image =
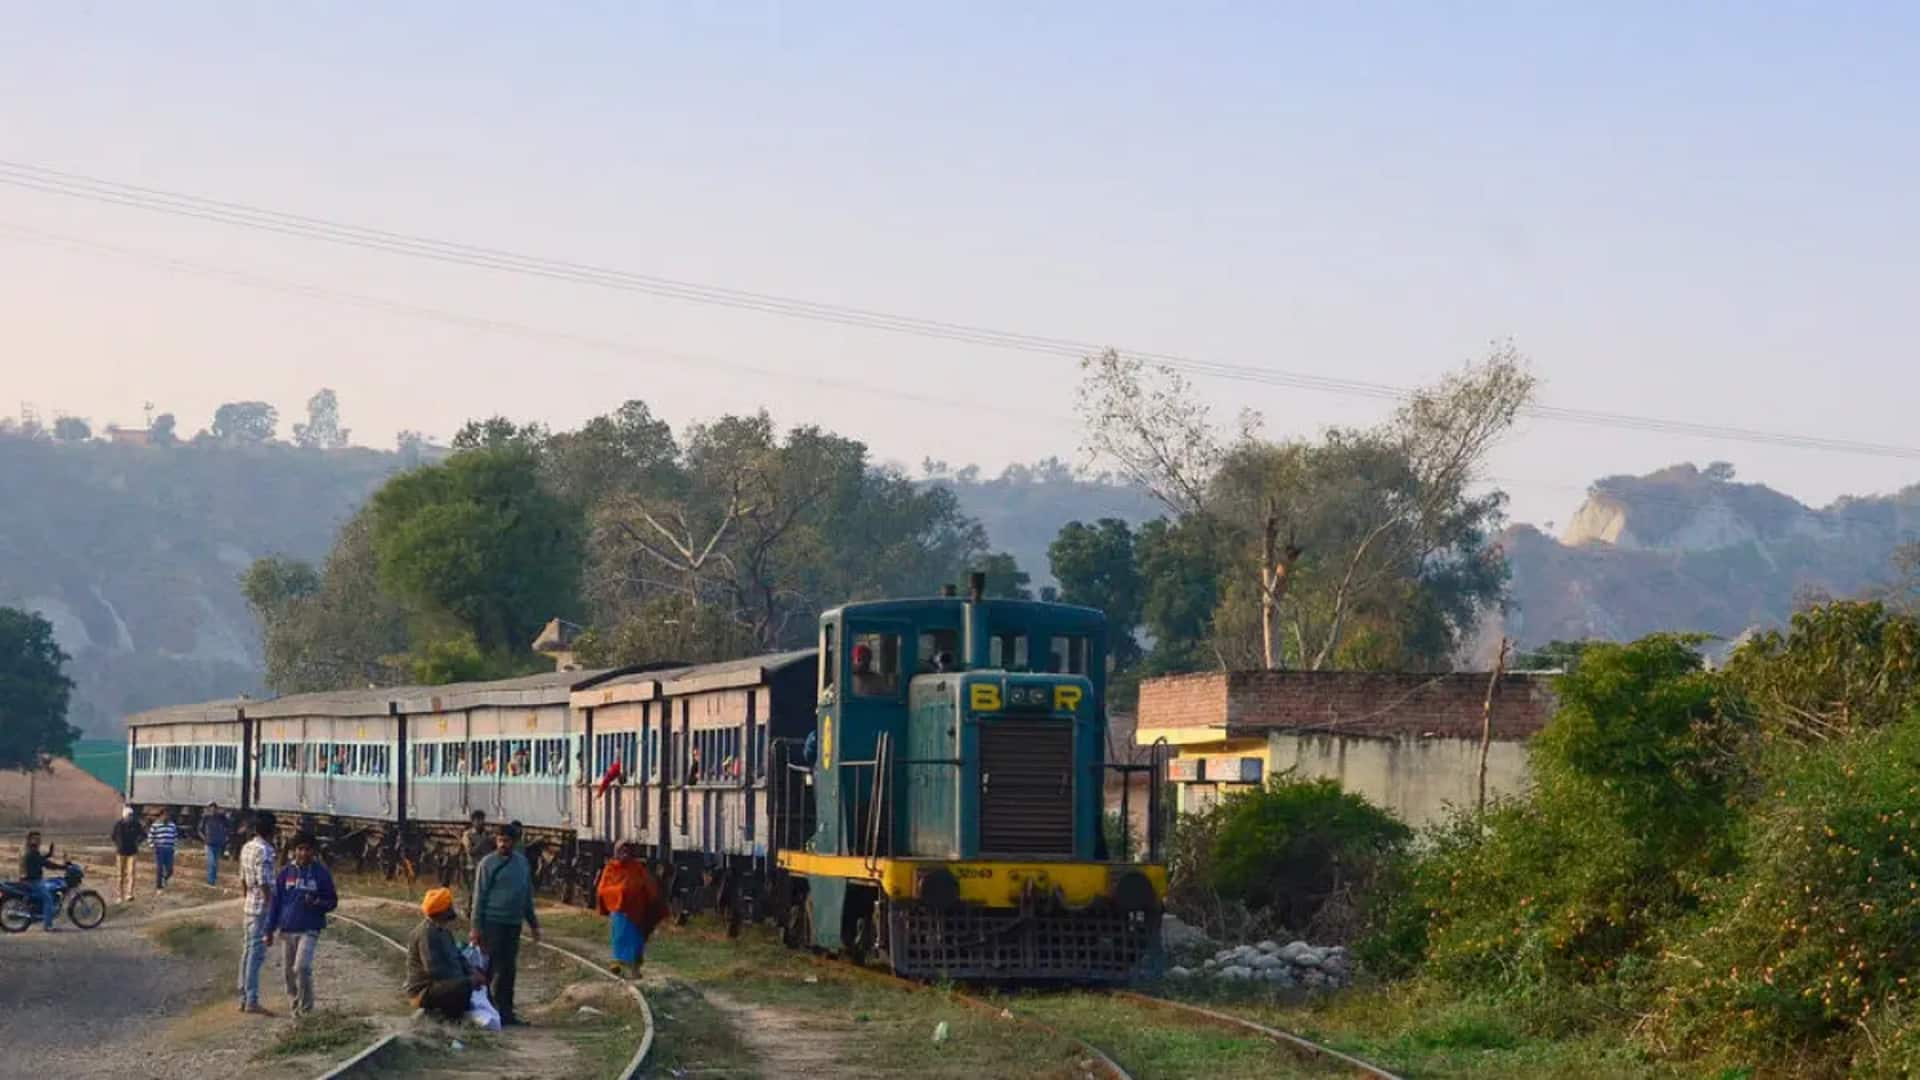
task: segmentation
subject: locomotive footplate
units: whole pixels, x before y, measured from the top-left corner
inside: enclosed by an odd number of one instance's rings
[[[1025,910],[961,905],[942,911],[920,903],[888,903],[886,944],[893,970],[908,977],[952,980],[1122,982],[1150,973],[1157,960],[1159,912],[1123,912],[1104,904],[1075,910],[1049,905],[1029,905]]]

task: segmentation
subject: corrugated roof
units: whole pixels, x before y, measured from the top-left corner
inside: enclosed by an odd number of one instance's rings
[[[364,717],[389,715],[390,703],[402,688],[375,688],[362,690],[325,691],[290,695],[246,704],[246,716],[255,719],[268,719],[306,716],[327,717]]]
[[[573,691],[596,685],[629,669],[617,668],[543,673],[513,679],[419,687],[396,688],[390,692],[400,711],[408,714],[449,711],[485,706],[526,707],[567,703]]]
[[[208,702],[167,706],[148,710],[128,716],[125,721],[129,727],[189,723],[229,722],[237,719],[240,707],[259,704],[244,697],[238,697]]]

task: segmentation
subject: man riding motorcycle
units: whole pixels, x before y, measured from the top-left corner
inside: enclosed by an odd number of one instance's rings
[[[46,879],[45,872],[48,868],[66,871],[68,864],[53,861],[51,849],[43,854],[40,850],[41,833],[34,831],[27,834],[25,848],[20,859],[20,878],[37,896],[43,913],[45,930],[50,933],[56,930],[54,923],[59,907],[54,883]]]

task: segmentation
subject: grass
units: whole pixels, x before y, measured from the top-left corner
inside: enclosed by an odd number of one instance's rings
[[[1156,990],[1173,999],[1190,1001],[1290,1031],[1407,1075],[1442,1080],[1471,1077],[1512,1078],[1670,1077],[1689,1074],[1651,1061],[1618,1030],[1624,1019],[1602,1002],[1527,1002],[1461,995],[1432,985],[1415,982],[1353,989],[1319,998],[1278,997],[1266,992],[1169,983]]]
[[[234,954],[237,962],[237,947],[228,939],[234,935],[223,932],[211,923],[203,921],[189,921],[151,927],[147,932],[150,939],[169,952],[180,956],[199,959],[219,958],[227,954]]]
[[[374,1025],[364,1018],[329,1010],[319,1010],[299,1019],[256,1055],[259,1060],[329,1054],[363,1046],[372,1040],[376,1032]]]

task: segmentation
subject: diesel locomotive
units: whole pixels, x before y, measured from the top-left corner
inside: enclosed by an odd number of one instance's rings
[[[128,799],[148,812],[172,805],[190,822],[206,804],[269,811],[320,833],[335,858],[458,870],[457,835],[473,811],[524,824],[542,883],[579,896],[617,840],[634,839],[667,874],[681,910],[719,909],[732,926],[774,920],[789,945],[881,960],[907,977],[1013,981],[1118,982],[1152,972],[1160,963],[1159,926],[1166,885],[1157,806],[1164,762],[1156,753],[1145,766],[1107,762],[1105,619],[1098,611],[1058,603],[987,598],[976,574],[967,595],[849,603],[820,616],[817,648],[710,664],[557,672],[490,682],[236,699],[154,710],[128,718]],[[1105,791],[1113,774],[1149,771],[1146,842],[1135,852],[1131,828],[1109,828]]]

